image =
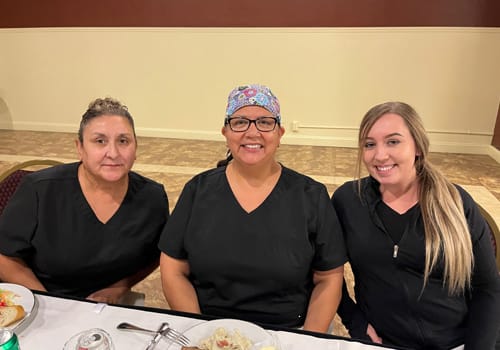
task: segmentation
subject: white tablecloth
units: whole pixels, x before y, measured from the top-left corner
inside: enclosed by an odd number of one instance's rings
[[[95,328],[105,329],[111,336],[116,350],[140,350],[145,348],[151,338],[150,335],[140,333],[117,330],[116,326],[122,322],[129,322],[146,328],[157,329],[161,322],[169,322],[171,327],[181,331],[185,330],[203,321],[199,319],[155,312],[68,299],[36,294],[38,305],[37,311],[32,318],[16,331],[22,350],[62,350],[66,341],[74,335],[84,330]],[[326,339],[292,332],[280,331],[269,331],[279,338],[281,345],[281,350],[310,350],[314,349],[329,350],[383,350],[388,348],[378,347],[341,339]],[[166,350],[169,345],[166,341],[162,340],[155,349]]]

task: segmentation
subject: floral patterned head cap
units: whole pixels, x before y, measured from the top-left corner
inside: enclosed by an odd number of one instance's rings
[[[239,86],[232,90],[228,97],[228,102],[226,110],[226,118],[228,118],[241,108],[253,105],[263,107],[273,114],[277,119],[278,123],[281,123],[280,107],[278,99],[267,86],[256,84],[251,84],[249,85]]]

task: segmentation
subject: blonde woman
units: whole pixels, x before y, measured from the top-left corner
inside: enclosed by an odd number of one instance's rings
[[[468,349],[493,350],[500,321],[500,282],[487,225],[470,195],[461,188],[449,182],[428,160],[429,141],[420,118],[411,106],[400,102],[390,102],[373,106],[362,119],[359,135],[358,180],[343,184],[334,194],[332,201],[344,230],[346,244],[355,279],[356,304],[344,293],[339,313],[353,337],[368,338],[374,342],[420,349],[449,349],[463,345]],[[360,178],[362,162],[371,176]]]

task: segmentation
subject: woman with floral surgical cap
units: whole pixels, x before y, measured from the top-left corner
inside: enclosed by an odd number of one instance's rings
[[[276,152],[285,131],[281,124],[280,108],[278,100],[268,87],[260,85],[248,85],[235,88],[229,95],[222,133],[226,139],[229,156],[215,168],[197,175],[186,184],[158,245],[162,251],[160,266],[164,293],[172,309],[257,322],[326,332],[333,318],[340,300],[343,277],[343,267],[346,257],[342,233],[325,186],[280,164],[276,159]]]

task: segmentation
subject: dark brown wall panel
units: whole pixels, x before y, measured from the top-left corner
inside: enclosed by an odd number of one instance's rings
[[[354,27],[377,26],[431,26],[500,27],[500,0],[259,0],[247,1],[225,0],[41,0],[0,0],[0,28],[45,27],[118,27],[122,26],[135,27]]]

